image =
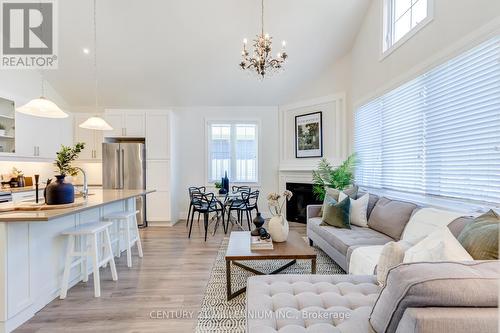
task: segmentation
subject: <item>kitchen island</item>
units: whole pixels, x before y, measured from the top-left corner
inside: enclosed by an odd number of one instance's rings
[[[17,211],[0,213],[0,333],[9,332],[28,320],[38,311],[58,296],[63,273],[66,250],[66,238],[59,235],[61,231],[79,225],[100,221],[104,215],[114,212],[135,209],[136,197],[145,195],[154,191],[138,190],[106,190],[96,189],[90,191],[88,198],[76,198],[75,203],[80,204],[74,207],[62,209],[31,211]],[[70,277],[70,283],[71,287],[80,281],[81,274],[79,265],[72,270]]]

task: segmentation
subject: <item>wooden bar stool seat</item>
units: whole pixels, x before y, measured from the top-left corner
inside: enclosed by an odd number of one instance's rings
[[[94,297],[100,297],[100,279],[99,268],[109,262],[111,269],[112,277],[115,282],[118,279],[111,243],[109,228],[112,224],[108,223],[95,222],[82,225],[62,231],[60,235],[67,236],[68,240],[67,251],[60,295],[60,299],[66,299],[70,274],[72,268],[78,265],[81,267],[81,281],[88,282],[87,260],[91,256],[94,281]],[[99,261],[99,240],[101,235],[104,235],[102,259]],[[79,249],[75,249],[75,245],[79,245]],[[79,258],[73,262],[74,257]],[[77,238],[79,241],[77,244]]]
[[[126,243],[127,259],[127,266],[132,268],[132,257],[131,248],[136,244],[140,258],[144,257],[143,256],[142,244],[141,241],[139,231],[137,224],[137,214],[140,211],[120,211],[105,215],[102,219],[114,223],[116,232],[111,242],[115,247],[116,256],[120,256],[121,252],[120,243],[120,237],[123,232]]]

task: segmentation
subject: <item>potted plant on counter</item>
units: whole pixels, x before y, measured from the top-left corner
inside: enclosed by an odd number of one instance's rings
[[[59,173],[56,177],[56,182],[51,182],[47,185],[45,195],[45,201],[47,205],[68,204],[73,203],[75,198],[74,187],[71,183],[65,181],[65,176],[75,176],[78,172],[78,170],[70,164],[77,159],[80,152],[85,148],[85,144],[80,142],[71,147],[62,145],[61,150],[57,153],[57,157],[54,163]]]

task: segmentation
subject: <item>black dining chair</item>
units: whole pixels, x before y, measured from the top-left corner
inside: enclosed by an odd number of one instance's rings
[[[189,224],[189,222],[193,205],[193,194],[196,193],[205,193],[206,191],[206,187],[202,186],[203,187],[190,187],[188,188],[189,198],[189,202],[190,200],[188,215],[186,221],[186,228]],[[200,212],[198,215],[198,222],[200,218]]]
[[[230,209],[237,212],[237,219],[239,224],[241,225],[242,223],[243,215],[242,217],[242,212],[240,208],[244,205],[243,193],[245,193],[249,194],[251,191],[251,187],[247,186],[232,186],[232,190],[233,194],[238,194],[240,195],[239,199],[238,197],[234,198],[230,201]]]
[[[260,192],[261,191],[257,190],[250,193],[244,193],[243,192],[242,197],[244,201],[244,207],[240,210],[242,215],[244,211],[245,212],[248,224],[249,230],[251,230],[250,224],[253,219],[252,215],[252,211],[256,209],[256,213],[259,213],[258,205],[258,201]]]
[[[197,212],[204,215],[204,225],[205,233],[204,238],[206,242],[207,237],[209,216],[210,213],[217,213],[222,215],[222,222],[225,227],[224,213],[225,215],[225,208],[223,204],[217,199],[213,193],[206,193],[195,192],[193,195],[193,203],[190,221],[190,225],[188,237],[189,239],[191,234],[194,217],[195,212]]]

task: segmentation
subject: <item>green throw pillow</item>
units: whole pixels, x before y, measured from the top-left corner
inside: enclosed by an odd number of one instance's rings
[[[332,200],[338,201],[339,200],[339,196],[341,191],[337,189],[327,187],[326,189],[325,187],[325,195],[323,205],[320,210],[319,215],[323,216],[324,207]],[[342,191],[351,198],[356,199],[358,193],[358,189],[359,189],[357,185],[352,186]]]
[[[474,219],[474,221],[467,225],[462,231],[457,238],[460,243],[475,260],[494,260],[498,259],[498,248],[499,236],[500,216],[492,210],[490,211]]]
[[[324,205],[323,210],[322,225],[327,225],[336,227],[340,228],[344,228],[351,229],[349,221],[350,198],[346,197],[340,203],[332,199]]]

